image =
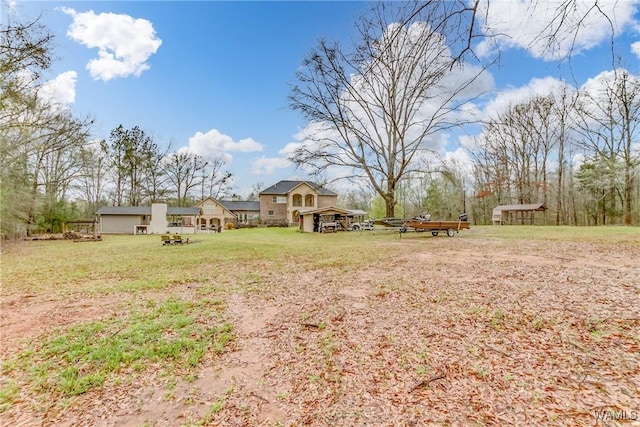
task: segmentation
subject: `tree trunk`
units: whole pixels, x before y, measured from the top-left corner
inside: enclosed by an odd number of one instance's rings
[[[556,227],[564,223],[563,204],[563,181],[564,159],[563,147],[564,143],[561,137],[558,157],[559,161],[558,174],[556,187],[557,185],[556,216]]]
[[[632,225],[632,211],[631,207],[632,203],[633,181],[630,171],[631,167],[628,165],[626,165],[625,170],[625,196],[623,221],[624,225]]]
[[[391,193],[387,193],[384,198],[385,202],[385,209],[386,213],[385,214],[387,218],[391,218],[395,216],[395,207],[396,203],[395,199],[394,194],[392,191]]]

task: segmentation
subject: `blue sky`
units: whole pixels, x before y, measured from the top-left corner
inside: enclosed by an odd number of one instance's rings
[[[107,2],[58,2],[54,0],[43,2],[3,1],[1,13],[5,15],[10,9],[24,20],[42,14],[43,23],[55,33],[55,62],[47,78],[55,81],[53,93],[78,115],[89,115],[96,120],[93,133],[96,138],[108,138],[109,132],[120,124],[128,128],[138,125],[164,147],[171,142],[173,149],[188,149],[199,154],[223,156],[235,178],[234,191],[246,197],[254,183],[261,182],[268,186],[282,179],[304,177],[286,162],[286,147],[297,142],[297,135],[306,125],[301,116],[288,108],[288,86],[305,55],[321,37],[348,41],[354,20],[368,5],[364,2],[291,2],[287,1],[239,2],[206,1],[190,2]],[[514,35],[499,41],[502,55],[500,66],[489,69],[494,87],[480,108],[487,112],[525,94],[544,90],[559,78],[577,86],[612,67],[606,22],[596,16],[589,23],[589,30],[578,34],[571,66],[547,54],[531,43],[531,35],[545,27],[546,14],[538,8],[525,25],[513,18],[522,14],[522,2],[491,0],[487,24],[499,32]],[[601,2],[616,18],[616,53],[622,57],[624,66],[635,75],[640,74],[640,4],[637,0]],[[443,157],[454,154],[464,130],[451,136],[440,149]],[[477,46],[480,52],[491,49],[486,46]]]

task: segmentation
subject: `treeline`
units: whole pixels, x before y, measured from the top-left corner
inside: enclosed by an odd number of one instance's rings
[[[476,224],[491,224],[492,209],[500,204],[545,203],[549,209],[543,218],[546,224],[575,225],[640,224],[640,78],[621,68],[599,75],[579,89],[563,86],[544,96],[538,96],[515,103],[485,121],[480,135],[466,149],[472,161],[472,167],[458,164],[418,167],[407,173],[394,189],[395,216],[409,217],[428,211],[434,218],[451,219],[466,211]],[[0,230],[3,238],[32,233],[41,230],[60,231],[62,222],[75,219],[91,219],[102,205],[136,206],[164,200],[174,206],[189,206],[207,196],[224,197],[230,190],[232,178],[221,158],[211,161],[187,151],[163,148],[140,128],[119,126],[105,139],[94,139],[91,133],[92,119],[85,117],[75,117],[66,105],[56,102],[44,77],[52,62],[52,35],[38,23],[14,24],[10,23],[0,29]],[[342,194],[341,204],[366,210],[374,217],[386,216],[388,203],[369,188]]]
[[[51,82],[44,81],[43,77],[52,64],[52,35],[38,21],[26,24],[13,23],[10,19],[8,24],[0,29],[0,207],[2,238],[31,234],[37,231],[59,232],[63,222],[75,219],[92,219],[101,205],[136,206],[162,200],[176,206],[187,206],[206,196],[218,197],[228,191],[231,173],[223,171],[224,163],[222,159],[207,161],[201,156],[186,152],[170,152],[170,148],[162,149],[140,128],[125,129],[122,125],[111,131],[108,140],[91,139],[92,119],[75,117],[67,105],[57,102],[52,95]]]
[[[407,175],[397,188],[396,216],[410,217],[427,212],[435,218],[455,219],[460,212],[467,212],[476,224],[492,224],[492,210],[499,205],[544,203],[548,209],[544,214],[537,214],[538,222],[550,225],[608,225],[613,224],[640,225],[640,78],[621,68],[598,75],[579,90],[566,85],[550,89],[551,94],[534,96],[511,105],[484,121],[481,133],[465,149],[471,160],[471,166],[452,162],[426,165]],[[385,216],[383,201],[364,189],[345,194],[342,203],[367,210],[375,217]]]
[[[505,111],[491,117],[484,125],[483,131],[470,150],[473,160],[473,172],[472,215],[479,223],[490,223],[492,208],[499,204],[545,203],[548,208],[545,219],[547,224],[576,225],[636,224],[640,223],[640,93],[640,78],[622,68],[603,73],[578,90],[565,86],[546,96],[537,96],[510,106]]]

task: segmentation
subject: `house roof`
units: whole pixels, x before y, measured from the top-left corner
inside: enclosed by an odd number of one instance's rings
[[[100,208],[97,212],[98,215],[151,215],[152,211],[151,206],[107,206]],[[200,208],[182,207],[167,207],[167,215],[200,215]]]
[[[201,212],[200,208],[194,207],[168,207],[167,210],[167,214],[170,215],[199,215]]]
[[[260,202],[256,201],[239,201],[225,200],[221,200],[218,202],[227,209],[231,211],[253,211],[260,212]]]
[[[536,204],[525,204],[503,205],[498,206],[493,210],[498,211],[543,211],[547,209],[544,203],[538,203]]]
[[[297,209],[301,215],[311,214],[334,213],[346,215],[353,215],[352,211],[345,209],[334,207],[325,207],[321,208],[303,208]]]
[[[291,190],[300,185],[304,183],[308,185],[316,191],[320,195],[328,195],[332,196],[338,194],[310,181],[305,181],[283,180],[260,192],[260,195],[284,195],[288,194]]]
[[[204,206],[205,202],[208,200],[223,208],[230,215],[236,218],[236,214],[227,206],[226,206],[224,202],[216,199],[210,196],[200,201],[196,206],[200,207]]]
[[[151,215],[151,206],[106,206],[100,208],[97,212],[98,215]]]

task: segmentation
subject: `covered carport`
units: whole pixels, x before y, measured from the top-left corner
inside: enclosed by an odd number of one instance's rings
[[[493,225],[515,224],[526,225],[533,225],[536,221],[540,222],[544,221],[536,217],[536,212],[543,212],[547,210],[547,208],[544,203],[539,203],[535,204],[526,204],[500,205],[493,209],[492,220]]]
[[[348,221],[348,217],[353,215],[350,210],[333,207],[326,207],[324,208],[302,208],[298,210],[300,219],[299,226],[300,231],[305,232],[320,232],[322,223],[335,222],[339,222],[345,231],[347,229]]]

